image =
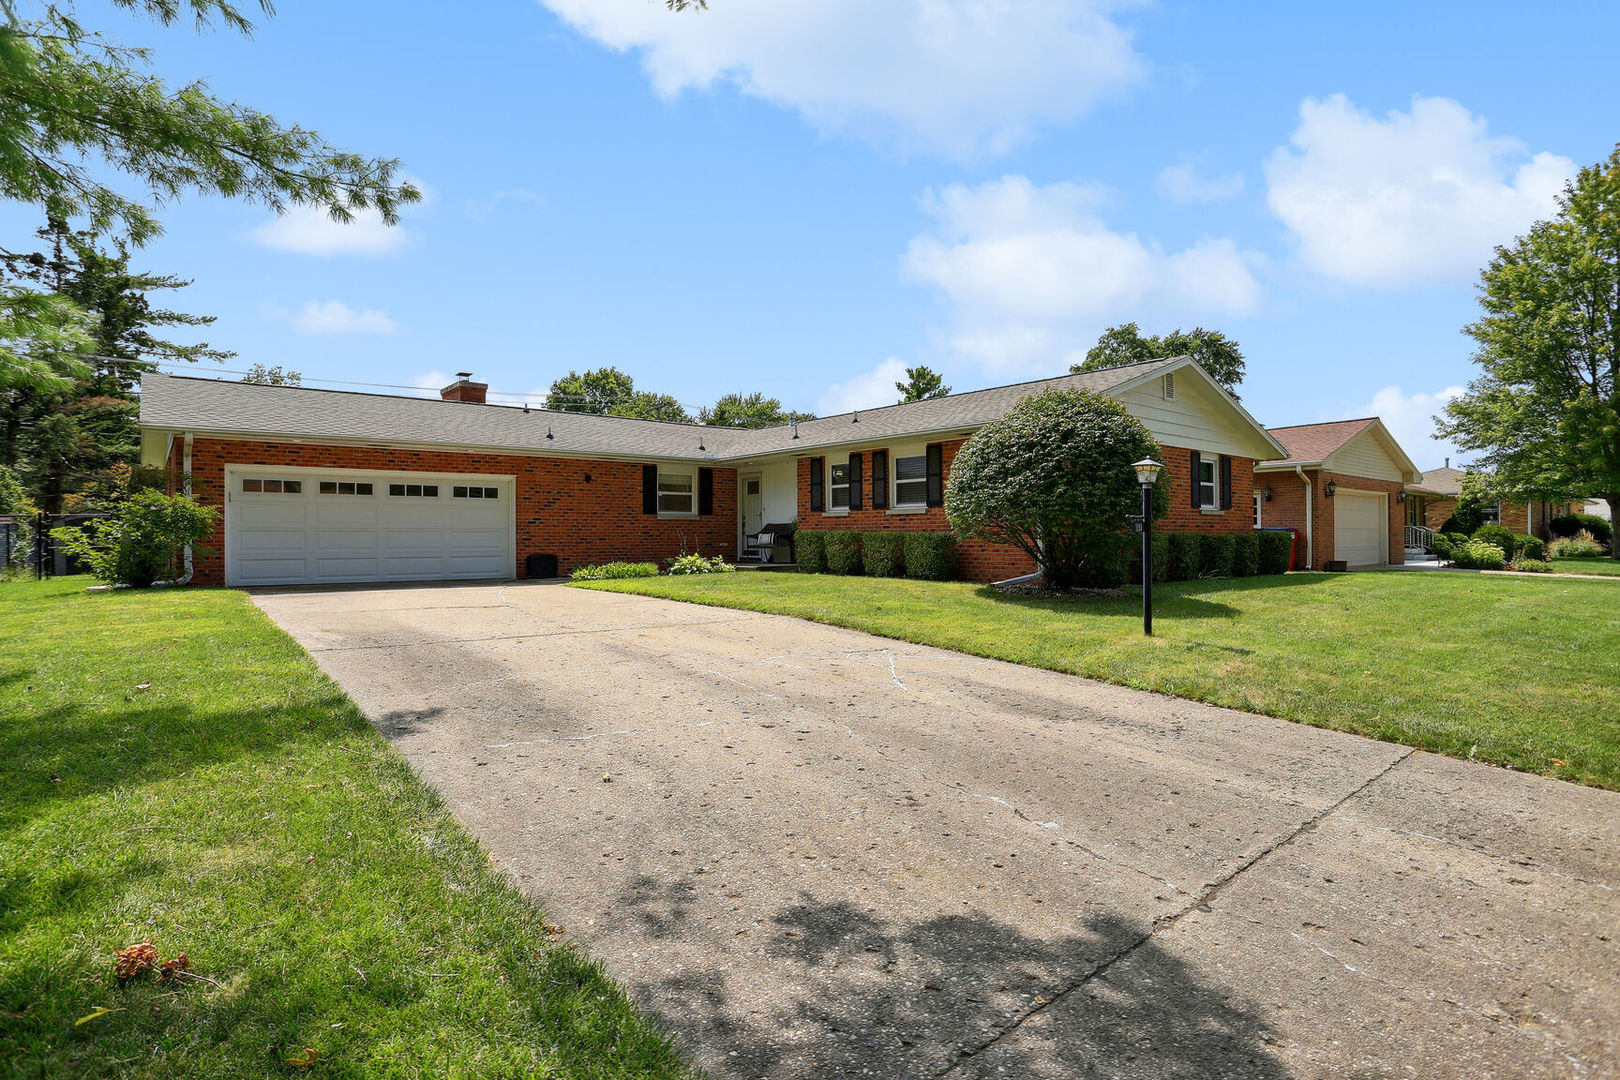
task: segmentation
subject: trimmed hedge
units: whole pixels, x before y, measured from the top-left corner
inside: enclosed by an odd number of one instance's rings
[[[1521,557],[1512,564],[1511,569],[1519,572],[1530,573],[1551,573],[1553,568],[1550,562],[1537,559]]]
[[[864,573],[861,545],[861,533],[851,530],[829,530],[825,534],[826,567],[830,573],[848,576],[858,576]]]
[[[1527,534],[1516,534],[1514,538],[1518,560],[1526,560],[1539,561],[1544,559],[1546,551],[1546,544],[1538,538]]]
[[[1200,556],[1198,577],[1232,577],[1235,557],[1235,537],[1231,534],[1199,534],[1199,548]]]
[[[1549,523],[1549,529],[1555,537],[1573,537],[1583,529],[1591,534],[1593,539],[1601,543],[1608,543],[1613,536],[1612,523],[1598,516],[1584,513],[1576,513],[1553,518]]]
[[[1176,581],[1195,579],[1198,575],[1200,559],[1198,533],[1169,533],[1168,564],[1168,580]]]
[[[1293,534],[1285,531],[1261,531],[1255,534],[1258,542],[1258,563],[1257,572],[1263,575],[1287,573],[1291,568],[1293,541]]]
[[[1483,570],[1501,570],[1506,562],[1503,552],[1495,544],[1482,540],[1471,540],[1456,549],[1453,556],[1454,565],[1461,568]]]
[[[1234,533],[1234,555],[1232,574],[1237,577],[1251,576],[1258,573],[1259,557],[1259,533]]]
[[[1516,552],[1515,534],[1506,526],[1496,523],[1486,523],[1475,530],[1471,536],[1474,541],[1491,544],[1499,549],[1506,560],[1511,560]]]
[[[1156,530],[1151,534],[1152,548],[1153,580],[1157,582],[1169,581],[1171,533]],[[1131,553],[1127,567],[1129,583],[1139,585],[1141,581],[1140,564],[1140,539],[1132,533]]]
[[[907,577],[923,580],[952,580],[956,574],[957,539],[952,533],[922,532],[909,532],[904,534],[903,549],[903,560]]]
[[[828,570],[825,543],[826,532],[819,530],[800,529],[795,535],[795,547],[797,564],[801,572],[812,573],[822,573]]]
[[[861,533],[862,557],[866,573],[871,576],[894,577],[904,576],[903,548],[903,533],[891,531],[878,531]]]

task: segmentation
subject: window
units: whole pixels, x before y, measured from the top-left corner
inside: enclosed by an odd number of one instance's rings
[[[318,487],[321,495],[371,496],[374,492],[373,484],[369,482],[354,482],[321,481]]]
[[[1501,523],[1501,503],[1497,502],[1489,505],[1485,505],[1480,508],[1482,517],[1484,523]]]
[[[759,480],[755,479],[746,480],[746,494],[752,496],[759,495],[761,491],[761,485]]]
[[[1253,496],[1253,524],[1255,529],[1261,529],[1263,525],[1262,505],[1263,497],[1261,492],[1256,491]]]
[[[411,497],[438,498],[439,489],[437,485],[408,484],[394,483],[389,485],[388,494],[392,497]]]
[[[920,506],[926,505],[927,493],[927,459],[924,454],[912,457],[896,457],[895,462],[894,503],[895,507]]]
[[[456,485],[452,487],[452,498],[459,499],[484,499],[493,500],[499,497],[499,489],[495,487],[469,486]],[[434,492],[436,496],[436,486]]]
[[[301,481],[295,480],[244,478],[241,483],[242,492],[293,494],[301,494]]]
[[[831,492],[830,509],[837,510],[848,510],[850,506],[850,470],[849,463],[845,463],[831,465],[830,488]]]
[[[661,470],[658,476],[657,499],[657,511],[661,514],[673,514],[690,515],[696,513],[694,481],[691,473],[667,473]]]
[[[1215,508],[1219,507],[1218,474],[1218,458],[1205,456],[1199,459],[1197,481],[1199,497],[1199,506],[1205,508]]]

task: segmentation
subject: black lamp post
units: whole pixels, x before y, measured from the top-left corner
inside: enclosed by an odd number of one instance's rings
[[[1164,465],[1150,458],[1132,463],[1141,487],[1142,499],[1142,510],[1139,520],[1139,530],[1142,537],[1141,560],[1141,573],[1143,596],[1143,617],[1144,635],[1152,636],[1152,585],[1153,567],[1151,533],[1151,524],[1153,513],[1153,488]]]

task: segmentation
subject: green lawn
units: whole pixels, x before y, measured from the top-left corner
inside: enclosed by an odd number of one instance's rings
[[[600,583],[584,586],[784,614],[1286,718],[1596,785],[1620,789],[1620,586],[1609,582],[1510,576],[1392,573],[1311,574],[1156,585],[1155,638],[1141,634],[1140,597],[1044,599],[1005,595],[984,586],[784,573],[747,573]]]
[[[541,913],[522,898],[335,685],[240,593],[217,590],[86,594],[82,579],[0,585],[0,1075],[8,1077],[676,1077],[690,1075],[671,1047],[591,960],[565,944],[551,943]],[[150,937],[164,958],[184,950],[201,979],[161,985],[145,974],[120,987],[113,973],[114,950]],[[312,1069],[288,1065],[306,1046],[320,1055]]]
[[[1554,572],[1565,573],[1610,576],[1620,576],[1620,561],[1609,558],[1564,558],[1554,557],[1549,560],[1553,566]]]

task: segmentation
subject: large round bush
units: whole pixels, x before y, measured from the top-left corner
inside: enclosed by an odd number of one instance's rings
[[[1121,584],[1135,539],[1130,531],[1127,516],[1140,512],[1141,494],[1131,463],[1160,454],[1157,442],[1143,424],[1112,399],[1086,391],[1051,391],[1025,399],[967,440],[954,458],[945,492],[945,509],[955,531],[963,536],[1012,545],[1034,558],[1049,584],[1059,588]],[[1168,483],[1161,482],[1155,489],[1155,518],[1163,515],[1169,507]]]
[[[145,587],[174,574],[183,548],[211,537],[219,515],[216,509],[198,504],[188,496],[141,490],[118,503],[108,518],[90,522],[83,527],[64,527],[51,531],[68,553],[86,562],[94,576],[106,583]]]

